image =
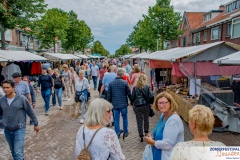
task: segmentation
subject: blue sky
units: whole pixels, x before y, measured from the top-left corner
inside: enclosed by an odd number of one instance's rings
[[[91,29],[96,41],[97,40],[100,40],[104,47],[112,54],[123,44],[125,43],[128,36],[132,31],[134,26],[140,18],[142,20],[142,14],[147,14],[148,6],[153,6],[156,2],[156,0],[44,0],[48,4],[48,8],[60,8],[68,12],[68,11],[73,10],[78,14],[78,18],[85,21]],[[176,0],[172,0],[171,3],[174,7],[176,11],[183,13],[185,11],[191,12],[204,11],[208,11],[216,9],[221,5],[219,4],[226,4],[232,0]]]

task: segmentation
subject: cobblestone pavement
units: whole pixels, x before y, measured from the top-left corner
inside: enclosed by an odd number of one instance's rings
[[[44,112],[44,107],[43,101],[40,95],[37,98],[37,105],[35,109],[39,122],[41,129],[37,134],[33,130],[33,126],[28,125],[27,130],[25,144],[25,160],[72,160],[76,159],[74,154],[75,150],[75,140],[77,132],[80,126],[79,119],[79,115],[76,116],[74,113],[78,108],[78,104],[73,102],[73,98],[69,101],[64,101],[64,108],[62,111],[58,110],[54,107],[51,107],[50,115],[45,117]],[[134,113],[131,107],[129,107],[129,130],[130,132],[129,137],[127,137],[124,142],[121,137],[120,141],[123,152],[127,160],[140,160],[142,156],[142,153],[146,144],[145,142],[142,143],[138,141],[137,127]],[[236,146],[240,144],[240,136],[231,134],[228,132],[223,133],[219,133],[213,132],[209,139],[221,141],[227,145]],[[4,135],[0,135],[0,160],[11,160],[9,148],[5,139]],[[158,120],[161,113],[157,113],[154,117],[150,118],[150,131],[152,131]],[[186,123],[184,123],[185,135],[185,141],[192,139],[192,136]],[[92,98],[98,97],[98,91],[91,91]]]

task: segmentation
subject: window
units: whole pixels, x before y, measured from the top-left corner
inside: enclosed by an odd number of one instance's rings
[[[227,13],[232,11],[232,4],[228,4],[230,5],[227,5],[226,11]]]
[[[226,8],[226,13],[230,12],[239,8],[240,8],[240,0],[237,0],[233,2],[232,3],[227,5]]]
[[[208,21],[211,20],[211,14],[208,14],[204,16],[204,21]]]
[[[206,31],[205,29],[204,34],[203,40],[206,41],[207,41],[207,29]]]
[[[240,37],[240,18],[236,19],[235,18],[232,22],[232,38],[236,38]]]
[[[182,46],[185,47],[186,47],[186,37],[183,37],[182,40]]]
[[[225,24],[227,25],[227,27],[226,32],[227,30],[226,36],[229,37],[231,36],[231,28],[232,24],[230,23]]]
[[[200,31],[199,33],[195,33],[193,39],[193,43],[195,43],[195,45],[201,44],[200,43]]]
[[[213,28],[211,31],[211,40],[215,40],[220,38],[221,36],[221,28],[219,27],[215,27],[217,28]]]

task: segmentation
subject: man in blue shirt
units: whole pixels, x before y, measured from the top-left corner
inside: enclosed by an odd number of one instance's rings
[[[131,70],[131,66],[129,65],[129,61],[126,61],[126,73],[128,73],[129,74]]]
[[[24,95],[28,100],[31,105],[31,101],[30,90],[28,84],[24,81],[22,81],[22,80],[21,76],[22,77],[21,73],[17,72],[16,72],[12,74],[13,80],[15,83],[15,92],[19,94]]]
[[[117,70],[117,66],[116,65],[112,65],[111,67],[111,71],[110,73],[105,75],[103,78],[102,82],[102,86],[101,88],[99,97],[101,98],[104,90],[105,88],[105,94],[104,92],[105,96],[106,101],[107,100],[107,96],[108,88],[110,82],[114,81],[117,76],[116,74]]]

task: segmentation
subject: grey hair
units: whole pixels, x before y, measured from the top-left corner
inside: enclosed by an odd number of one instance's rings
[[[92,100],[89,105],[86,115],[86,117],[84,123],[87,126],[92,126],[101,125],[103,126],[107,125],[106,116],[106,111],[112,109],[112,104],[110,103],[104,99],[100,98],[95,98],[97,99]]]
[[[116,65],[112,65],[111,68],[111,72],[115,72],[113,71],[118,67]]]
[[[117,72],[117,76],[123,76],[125,73],[127,71],[123,68],[118,68]]]
[[[78,74],[79,73],[80,74],[81,73],[85,74],[85,70],[79,70]]]

